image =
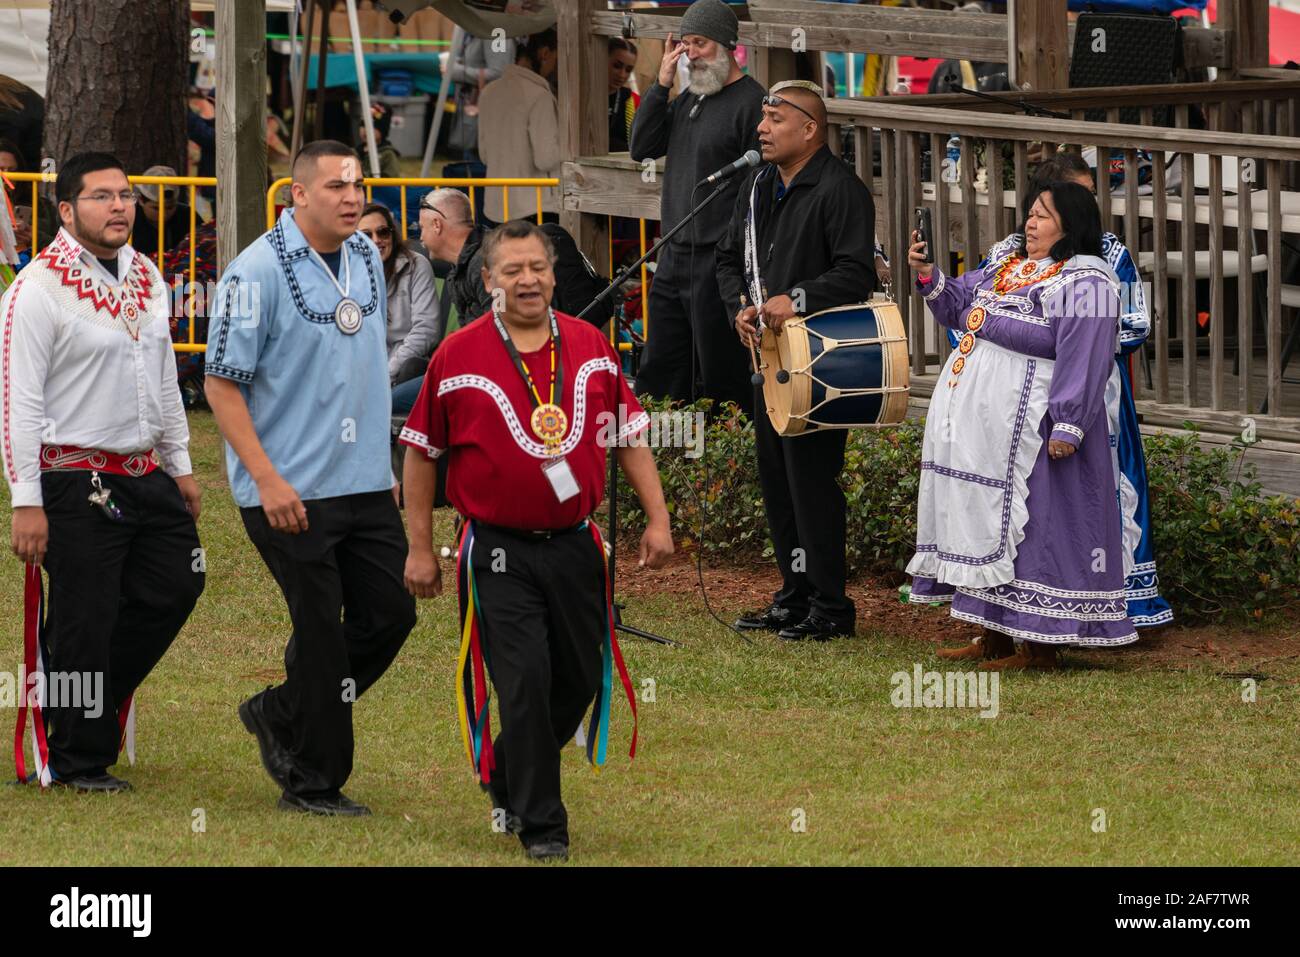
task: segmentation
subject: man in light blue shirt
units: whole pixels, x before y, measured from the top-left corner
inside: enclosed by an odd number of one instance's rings
[[[294,629],[285,656],[286,680],[240,704],[240,720],[257,737],[264,767],[283,791],[280,807],[320,814],[356,815],[370,812],[340,792],[353,767],[352,702],[384,673],[414,625],[416,608],[402,581],[407,547],[389,462],[391,405],[386,346],[386,289],[378,249],[356,229],[364,201],[360,162],[354,150],[332,140],[304,146],[293,165],[293,208],[226,268],[217,291],[206,364],[206,394],[227,444],[227,471],[247,532],[285,595]]]

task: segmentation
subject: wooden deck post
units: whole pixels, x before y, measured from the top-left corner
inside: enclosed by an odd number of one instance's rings
[[[265,230],[267,177],[265,72],[266,68],[266,0],[227,0],[216,4],[217,88],[217,179],[218,263],[221,270]]]
[[[1008,11],[1008,64],[1009,80],[1013,88],[1029,91],[1067,88],[1069,72],[1067,0],[1010,0]]]
[[[583,156],[602,155],[608,152],[607,94],[608,58],[606,38],[593,34],[590,29],[595,11],[605,9],[606,4],[597,0],[570,0],[557,6],[557,28],[559,63],[558,87],[560,104],[559,127],[562,153],[564,161],[574,161]],[[602,273],[608,269],[608,225],[605,217],[584,214],[561,206],[560,224],[572,234],[579,248]]]
[[[1251,0],[1220,0],[1218,7],[1218,23],[1229,32],[1230,56],[1231,65],[1228,78],[1238,78],[1240,70],[1255,67],[1267,67],[1269,63],[1269,21],[1268,4]]]

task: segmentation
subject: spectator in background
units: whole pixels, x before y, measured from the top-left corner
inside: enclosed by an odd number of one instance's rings
[[[491,299],[481,277],[482,259],[480,249],[483,233],[474,221],[471,206],[465,193],[449,187],[441,187],[432,191],[421,200],[419,207],[420,242],[432,260],[450,264],[451,268],[444,281],[442,300],[448,307],[440,312],[440,341],[453,327],[453,323],[468,322],[489,311]],[[404,415],[410,412],[423,384],[423,371],[418,377],[398,383],[393,392],[393,415]]]
[[[542,178],[558,176],[561,159],[558,125],[558,106],[546,80],[555,73],[557,62],[556,31],[551,28],[529,37],[518,45],[515,63],[508,67],[499,79],[485,86],[479,102],[481,108],[479,146],[489,177]],[[485,216],[494,223],[536,213],[538,192],[534,186],[487,190],[484,202]],[[555,215],[558,211],[557,189],[549,187],[542,190],[542,211]],[[507,192],[509,208],[504,204]]]
[[[9,139],[0,139],[0,172],[7,173],[21,171],[24,163],[20,149]]]
[[[187,138],[199,148],[199,158],[196,175],[206,177],[216,177],[216,151],[215,104],[212,98],[196,88],[191,90],[187,120]],[[215,202],[215,187],[199,187],[200,194]]]
[[[928,94],[940,94],[956,92],[963,87],[984,92],[992,92],[1010,90],[1007,64],[954,59],[948,59],[942,61],[931,77],[927,89]],[[985,13],[983,6],[977,2],[968,2],[955,10],[959,13]]]
[[[139,217],[136,222],[131,242],[132,247],[139,253],[155,259],[158,251],[158,227],[160,215],[165,219],[163,252],[189,237],[189,206],[180,202],[180,191],[176,185],[135,184]],[[145,170],[144,176],[173,177],[177,175],[172,166],[156,165]]]
[[[620,37],[610,37],[609,45],[609,152],[627,152],[635,112],[640,102],[640,96],[627,86],[637,63],[637,48],[633,43]]]
[[[42,97],[32,89],[14,78],[0,74],[0,137],[9,140],[18,147],[17,157],[33,165],[24,165],[20,171],[37,172],[41,153],[43,129],[44,105]]]
[[[13,183],[8,195],[13,207],[13,224],[16,247],[20,257],[16,267],[21,268],[31,258],[32,232],[31,185]],[[59,228],[57,214],[52,203],[44,197],[39,197],[37,211],[37,243],[42,249],[56,234]],[[27,172],[28,168],[24,155],[18,145],[11,140],[0,138],[0,173]]]
[[[428,260],[412,252],[401,243],[391,211],[383,204],[371,203],[364,208],[357,228],[377,246],[382,261],[387,291],[387,343],[390,385],[394,386],[422,374],[440,338],[440,320],[432,268]]]
[[[375,101],[370,107],[380,166],[379,176],[383,178],[400,178],[402,174],[399,150],[388,140],[392,119],[392,108],[387,104]],[[363,157],[363,165],[366,170],[370,170],[370,163],[365,126],[363,122],[359,128],[360,151]]]
[[[630,158],[638,162],[666,156],[661,209],[662,228],[665,234],[681,223],[707,192],[691,197],[699,181],[757,147],[765,89],[752,78],[743,74],[733,56],[739,34],[736,15],[722,0],[696,0],[681,18],[681,43],[668,38],[657,81],[644,93],[631,133]],[[748,350],[739,342],[718,288],[715,247],[726,231],[741,178],[734,177],[715,201],[708,205],[660,251],[648,312],[654,319],[654,333],[649,337],[637,378],[637,393],[681,401],[708,398],[718,403],[732,401],[747,412],[754,405]],[[689,60],[689,87],[669,102],[669,91],[681,60]]]
[[[499,42],[491,38],[477,38],[462,30],[458,42],[443,65],[445,75],[456,84],[455,98],[456,117],[449,139],[449,146],[454,150],[459,150],[464,160],[479,161],[478,132],[479,96],[486,85],[500,78],[515,59],[515,40]]]
[[[451,286],[452,304],[456,314],[466,323],[488,311],[491,299],[481,277],[482,259],[479,248],[482,241],[483,231],[475,224],[469,200],[463,192],[449,187],[441,187],[425,195],[419,206],[420,241],[432,259],[451,264],[452,268],[445,281]]]
[[[272,102],[269,97],[266,118],[267,127],[266,140],[267,140],[268,166],[273,166],[278,163],[289,163],[291,159],[290,150],[288,144],[291,139],[291,130],[281,117],[276,113]]]

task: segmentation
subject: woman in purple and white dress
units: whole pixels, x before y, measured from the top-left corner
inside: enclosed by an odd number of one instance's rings
[[[1078,184],[1057,182],[1038,193],[1024,228],[1024,247],[959,277],[949,277],[924,260],[924,244],[913,244],[908,261],[918,275],[917,283],[938,323],[963,335],[938,378],[927,416],[918,507],[917,550],[907,570],[913,577],[912,602],[951,601],[953,617],[985,626],[981,643],[941,654],[950,658],[986,658],[985,668],[1053,668],[1061,645],[1115,646],[1138,639],[1126,609],[1122,530],[1104,396],[1118,342],[1120,311],[1117,277],[1101,257],[1101,221],[1092,193]]]

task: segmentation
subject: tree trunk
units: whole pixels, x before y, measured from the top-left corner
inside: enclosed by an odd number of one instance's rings
[[[56,169],[70,156],[89,149],[110,152],[120,159],[129,174],[139,174],[152,165],[166,164],[186,175],[189,3],[183,0],[52,0],[49,37],[49,78],[45,105],[43,157],[52,157]]]

